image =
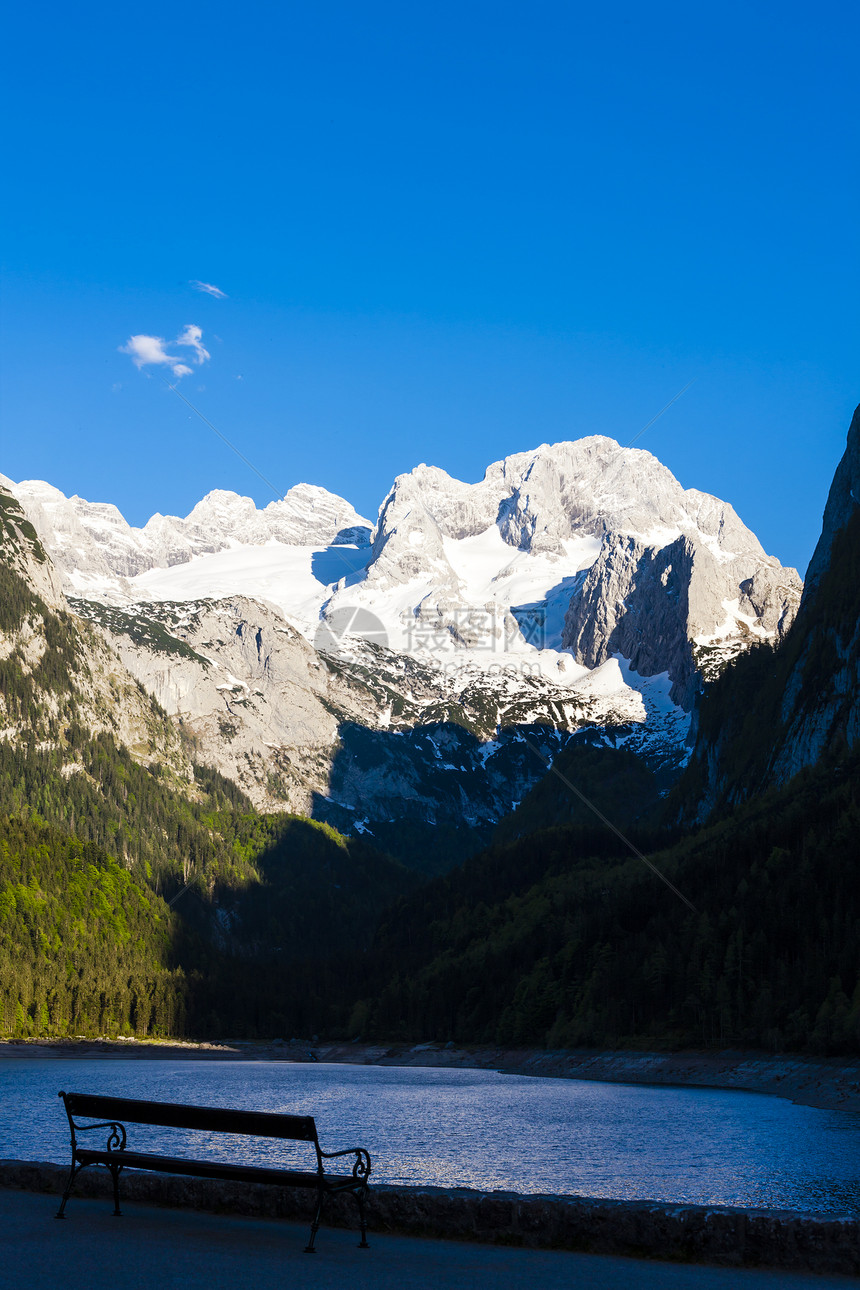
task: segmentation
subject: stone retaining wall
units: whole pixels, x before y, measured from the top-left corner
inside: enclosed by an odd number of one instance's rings
[[[570,1196],[535,1196],[504,1192],[378,1185],[371,1189],[368,1207],[369,1231],[520,1246],[562,1249],[669,1260],[805,1270],[823,1273],[860,1274],[860,1221],[850,1218],[830,1218],[781,1211],[593,1199]],[[122,1174],[121,1191],[125,1200],[235,1214],[309,1221],[314,1205],[314,1193],[294,1189],[167,1176],[129,1170]],[[65,1167],[42,1162],[0,1161],[0,1187],[61,1194],[67,1173]],[[87,1169],[76,1180],[75,1195],[111,1197],[111,1179],[105,1170]],[[350,1197],[333,1198],[324,1220],[332,1226],[356,1226],[356,1207]]]

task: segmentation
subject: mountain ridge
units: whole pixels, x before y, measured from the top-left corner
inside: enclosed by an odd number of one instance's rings
[[[690,715],[703,677],[758,640],[778,641],[800,601],[800,580],[770,557],[728,504],[694,489],[685,489],[652,454],[596,435],[516,453],[489,465],[476,485],[456,480],[437,467],[421,465],[393,482],[373,529],[344,500],[311,485],[300,485],[259,511],[252,500],[225,490],[212,491],[183,519],[154,515],[142,529],[131,529],[115,507],[66,497],[46,483],[13,484],[79,613],[101,630],[112,652],[168,712],[195,732],[204,758],[243,787],[259,808],[321,812],[344,829],[389,825],[384,793],[399,785],[399,810],[455,821],[458,797],[444,782],[442,745],[409,739],[395,750],[395,732],[452,721],[487,746],[462,744],[467,817],[490,826],[531,788],[541,768],[517,776],[505,805],[496,773],[481,800],[479,768],[504,765],[511,732],[531,725],[546,756],[578,730],[593,729],[639,753],[660,777],[684,764]],[[376,732],[373,757],[359,727]],[[359,776],[347,767],[348,755],[365,767]],[[350,785],[347,798],[332,786]]]

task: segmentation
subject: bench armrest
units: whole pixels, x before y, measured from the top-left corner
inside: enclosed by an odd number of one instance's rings
[[[330,1159],[352,1155],[356,1157],[352,1170],[353,1175],[356,1179],[367,1180],[371,1172],[371,1160],[369,1154],[365,1149],[357,1147],[331,1152],[320,1151],[321,1158]]]
[[[72,1127],[73,1149],[75,1145],[75,1138],[78,1133],[102,1129],[110,1130],[107,1139],[105,1148],[108,1152],[117,1151],[124,1151],[126,1147],[126,1128],[121,1122],[107,1122],[82,1125],[75,1121]]]
[[[76,1133],[105,1129],[110,1130],[105,1147],[108,1152],[125,1150],[127,1138],[125,1125],[116,1120],[84,1124],[80,1123],[69,1103],[71,1098],[76,1095],[68,1095],[65,1091],[60,1091],[57,1096],[62,1099],[69,1124],[73,1157],[76,1149]],[[80,1117],[86,1119],[94,1119],[93,1115],[88,1116],[84,1114]]]

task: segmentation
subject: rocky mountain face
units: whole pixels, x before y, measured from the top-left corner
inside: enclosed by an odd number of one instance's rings
[[[702,706],[698,735],[689,772],[692,799],[700,819],[721,804],[738,802],[769,786],[778,786],[825,757],[837,758],[860,739],[860,502],[860,408],[851,421],[845,453],[835,475],[824,514],[822,533],[811,562],[800,610],[777,654],[754,652],[719,680]]]
[[[638,707],[623,693],[582,690],[560,702],[557,688],[540,675],[500,677],[478,668],[451,678],[421,662],[357,637],[325,653],[318,651],[270,606],[244,597],[181,604],[157,602],[128,609],[72,598],[74,611],[100,629],[111,652],[194,741],[200,757],[236,782],[261,810],[289,810],[322,819],[347,832],[369,834],[391,852],[428,850],[432,832],[446,835],[438,863],[444,866],[448,852],[459,859],[454,833],[466,825],[482,834],[510,811],[546,773],[547,763],[583,729],[609,730],[611,739],[641,753],[656,771],[670,776],[678,761],[678,710],[661,708],[662,691],[634,695]]]
[[[754,551],[728,553],[686,533],[663,545],[646,544],[634,537],[613,535],[602,543],[600,553],[573,598],[565,620],[563,640],[578,660],[590,667],[598,667],[615,652],[624,655],[638,674],[647,676],[666,670],[673,681],[671,696],[686,709],[692,708],[702,677],[709,679],[731,658],[758,641],[782,641],[799,606],[802,585],[795,571],[761,559]]]
[[[257,805],[309,813],[312,791],[325,788],[338,723],[333,713],[334,685],[323,663],[307,641],[268,606],[239,597],[221,602],[139,605],[131,612],[80,599],[71,601],[78,614],[100,627],[113,652],[174,720],[193,735],[204,758],[246,790]]]
[[[845,451],[836,471],[829,492],[822,523],[822,532],[813,554],[807,573],[804,602],[808,604],[812,600],[824,574],[831,568],[834,543],[847,527],[860,508],[860,406],[855,410],[848,432]]]
[[[81,771],[71,736],[72,728],[84,729],[91,735],[107,733],[127,747],[139,762],[159,761],[179,782],[191,780],[190,752],[176,727],[125,667],[100,632],[71,613],[52,562],[16,499],[0,488],[0,680],[0,739],[7,744],[32,743],[58,751],[65,776]]]
[[[809,586],[804,595],[795,630],[797,657],[791,666],[780,707],[780,718],[784,734],[774,760],[774,779],[780,783],[798,770],[819,760],[827,750],[854,745],[860,736],[860,500],[860,408],[856,409],[850,426],[845,452],[835,475],[824,513],[822,533],[809,566]]]
[[[478,485],[463,484],[435,468],[421,466],[397,480],[381,508],[367,567],[361,580],[348,579],[335,590],[323,614],[356,602],[378,613],[396,639],[395,616],[415,627],[433,630],[450,647],[481,647],[481,623],[491,623],[498,640],[528,638],[527,611],[542,613],[549,632],[540,642],[568,652],[576,662],[592,670],[620,653],[642,677],[668,672],[674,700],[689,711],[701,677],[758,639],[781,640],[796,612],[803,584],[795,570],[781,568],[727,504],[696,490],[685,490],[652,455],[594,436],[574,442],[544,446],[491,465]],[[560,600],[564,624],[548,622]],[[495,537],[495,551],[490,550],[487,535]]]
[[[55,598],[68,593],[80,627],[106,651],[102,667],[135,679],[197,745],[199,756],[238,783],[259,808],[307,812],[349,831],[370,831],[396,849],[399,820],[421,828],[490,827],[518,804],[569,740],[598,738],[640,754],[664,782],[684,763],[690,710],[701,681],[754,642],[780,640],[797,609],[802,584],[794,571],[780,568],[726,503],[681,485],[651,454],[596,436],[513,455],[488,467],[482,482],[467,485],[428,465],[396,479],[372,529],[345,500],[305,484],[261,510],[232,492],[211,492],[185,519],[155,515],[141,530],[130,527],[115,507],[66,497],[44,482],[10,485],[44,546]]]

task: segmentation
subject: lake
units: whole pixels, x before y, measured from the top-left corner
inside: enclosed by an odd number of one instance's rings
[[[767,1095],[712,1089],[626,1085],[505,1074],[482,1070],[406,1068],[278,1062],[31,1058],[0,1060],[0,1157],[68,1162],[69,1129],[57,1090],[110,1093],[118,1096],[314,1115],[324,1151],[361,1144],[371,1152],[374,1182],[440,1186],[789,1209],[860,1216],[860,1113],[807,1108]],[[218,1159],[235,1154],[236,1139],[135,1126],[129,1129],[129,1146]],[[274,1164],[308,1148],[264,1140],[245,1139],[242,1148],[252,1160]]]

